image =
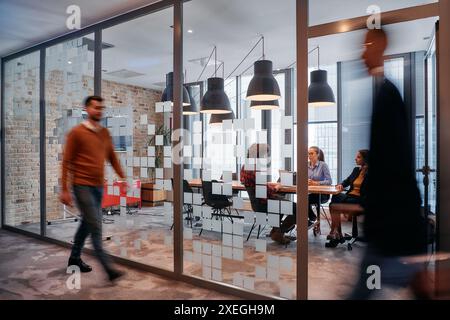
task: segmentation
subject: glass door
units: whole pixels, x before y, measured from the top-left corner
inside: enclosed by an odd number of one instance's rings
[[[437,81],[436,72],[436,46],[435,41],[436,31],[431,38],[430,45],[424,57],[425,99],[425,109],[423,115],[422,125],[416,125],[417,136],[422,142],[415,147],[423,150],[416,150],[417,154],[417,178],[419,183],[421,183],[421,188],[424,209],[427,216],[436,214],[437,174],[436,175],[437,159],[437,122],[436,111],[437,107],[436,98]]]

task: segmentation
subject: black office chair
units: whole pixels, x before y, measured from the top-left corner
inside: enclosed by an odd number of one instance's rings
[[[191,204],[183,204],[183,214],[185,214],[187,215],[186,220],[188,220],[190,224],[190,225],[192,229],[193,213],[193,208]],[[183,180],[183,192],[186,193],[195,193],[187,180]],[[171,230],[173,229],[174,225],[174,223],[173,223],[170,229]],[[173,184],[173,179],[171,179],[172,181],[172,186]]]
[[[233,220],[231,216],[231,212],[230,208],[232,205],[232,201],[226,195],[221,195],[213,194],[212,189],[212,183],[218,183],[218,180],[206,181],[203,180],[202,183],[203,195],[204,199],[204,203],[209,206],[213,209],[212,215],[218,217],[223,221],[223,216],[227,216],[233,223]],[[203,229],[201,229],[199,235],[201,235]],[[224,214],[225,211],[228,214]]]
[[[255,187],[253,187],[245,186],[247,193],[249,197],[252,209],[255,212],[267,212],[267,203],[263,203],[259,200],[261,199],[256,198],[255,189]],[[248,241],[256,225],[256,221],[255,221],[252,226],[247,238],[247,242]],[[258,240],[261,232],[261,225],[258,225],[258,229],[257,238]]]

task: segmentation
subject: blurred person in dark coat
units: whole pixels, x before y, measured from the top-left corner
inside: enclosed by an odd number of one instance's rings
[[[384,75],[384,52],[388,44],[387,34],[381,29],[371,29],[365,37],[363,59],[370,75],[375,78],[376,88],[372,117],[370,139],[370,166],[367,177],[367,190],[366,199],[363,205],[365,210],[364,227],[364,234],[368,244],[367,250],[361,265],[361,277],[350,298],[355,299],[366,299],[377,290],[368,289],[367,280],[371,274],[367,268],[372,265],[378,266],[381,274],[381,289],[386,285],[401,287],[410,285],[415,277],[422,268],[421,264],[403,263],[402,258],[426,253],[426,226],[421,211],[421,199],[415,176],[413,144],[411,125],[405,104],[397,87],[388,79]]]

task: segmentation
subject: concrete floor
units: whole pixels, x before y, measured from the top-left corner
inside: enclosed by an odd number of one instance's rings
[[[114,285],[110,284],[107,279],[96,259],[90,256],[85,255],[85,261],[93,266],[94,270],[90,273],[82,274],[80,290],[70,290],[66,284],[66,282],[70,275],[66,273],[68,250],[57,245],[52,244],[0,229],[0,300],[20,299],[85,300],[104,300],[115,299],[151,300],[155,299],[168,300],[180,300],[193,299],[204,300],[227,299],[237,299],[239,298],[192,286],[185,283],[167,279],[150,273],[119,266],[118,268],[127,274]]]
[[[163,207],[143,208],[140,215],[127,216],[125,221],[119,216],[108,216],[116,221],[111,224],[104,224],[104,235],[113,235],[112,239],[104,242],[104,246],[111,254],[124,257],[128,259],[172,270],[173,266],[173,247],[169,240],[172,235],[169,221],[165,221]],[[315,237],[309,232],[308,251],[308,294],[310,299],[345,299],[356,280],[360,261],[364,253],[365,245],[357,242],[352,251],[347,251],[346,246],[341,245],[334,249],[325,248],[325,236],[329,230],[325,221],[322,225],[322,235]],[[280,296],[282,286],[291,288],[291,294],[295,291],[296,243],[292,242],[287,247],[278,245],[262,235],[261,239],[267,239],[267,254],[255,251],[255,231],[248,242],[244,242],[244,259],[240,261],[222,258],[221,274],[222,282],[233,284],[235,274],[254,279],[254,290],[260,293]],[[61,280],[68,278],[63,272],[69,250],[54,246],[46,247],[40,242],[19,236],[17,245],[12,238],[17,237],[8,233],[7,239],[24,254],[18,255],[10,250],[9,246],[2,246],[0,254],[12,255],[13,259],[2,259],[0,267],[0,279],[9,283],[11,275],[9,270],[13,270],[18,266],[23,266],[19,277],[13,276],[14,281],[10,284],[14,289],[10,291],[22,297],[22,290],[36,292],[40,292],[43,285],[45,294],[49,294],[48,290],[61,286]],[[268,254],[274,256],[291,258],[293,262],[292,269],[279,273],[279,282],[266,279],[261,280],[254,276],[257,267],[268,266]],[[59,289],[57,297],[78,299],[79,294],[83,297],[98,294],[97,298],[107,298],[107,289],[102,294],[102,286],[106,284],[101,278],[103,273],[97,272],[85,276],[89,292],[76,294]],[[220,233],[210,231],[198,236],[199,228],[193,228],[192,239],[184,239],[184,250],[195,254],[193,247],[194,240],[210,245],[214,244],[221,245],[221,237]],[[78,223],[69,222],[47,226],[47,235],[53,238],[70,242],[76,230]],[[153,291],[152,280],[143,283],[131,281],[127,286],[129,293],[121,292],[119,299],[149,298],[150,292],[142,296],[142,291]],[[201,277],[205,276],[203,263],[185,259],[185,273]],[[391,299],[407,299],[411,297],[407,290],[392,290],[386,289],[382,298]],[[48,272],[41,269],[50,258],[59,259],[52,269]],[[182,292],[200,300],[205,293],[197,293],[196,289]],[[45,284],[31,278],[35,274],[44,278],[48,277],[51,281]],[[37,232],[37,225],[25,225],[22,229]],[[350,223],[343,222],[344,230],[350,230]],[[243,230],[245,235],[249,232],[250,226],[246,225]],[[96,265],[95,259],[88,257],[88,261]],[[129,275],[142,274],[133,270]],[[144,273],[146,277],[151,278],[155,276]],[[103,282],[98,289],[95,283]],[[139,238],[139,249],[135,244]],[[22,288],[16,286],[22,281]],[[9,266],[2,269],[3,263]],[[6,292],[0,292],[0,297]],[[57,277],[52,283],[53,276]],[[135,294],[134,289],[140,292]]]

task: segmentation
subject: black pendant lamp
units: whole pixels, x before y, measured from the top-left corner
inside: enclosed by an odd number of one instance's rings
[[[270,101],[251,101],[250,106],[251,109],[258,110],[274,110],[279,108],[279,104],[278,100],[272,100]]]
[[[190,102],[190,105],[183,105],[183,115],[194,115],[198,114],[198,109],[192,94],[192,87],[188,87],[184,86],[188,93],[188,97]]]
[[[166,87],[163,92],[161,99],[162,102],[166,102],[168,101],[173,102],[173,72],[169,72],[166,76]],[[190,101],[188,92],[184,86],[183,87],[183,106],[188,106],[192,103]]]
[[[231,107],[229,99],[224,90],[224,78],[220,78],[215,76],[207,79],[207,90],[201,100],[201,105],[200,112],[208,114],[224,114],[231,113]],[[216,75],[217,69],[217,53],[215,56],[215,70],[214,75]],[[214,52],[216,52],[216,47],[213,48]]]
[[[273,75],[273,63],[269,60],[265,60],[264,43],[264,37],[261,37],[262,43],[262,60],[259,60],[254,63],[254,75],[248,87],[247,92],[246,99],[253,101],[271,101],[279,99],[281,95],[278,83]]]
[[[309,98],[309,106],[315,107],[326,106],[330,106],[335,104],[335,97],[333,91],[329,85],[327,81],[327,71],[323,70],[320,70],[320,48],[318,47],[310,51],[318,50],[318,70],[312,71],[310,74],[310,85],[308,90]]]
[[[209,125],[215,125],[213,126],[220,125],[221,125],[224,120],[234,120],[235,118],[234,112],[231,109],[231,112],[222,114],[212,114],[210,118]]]

